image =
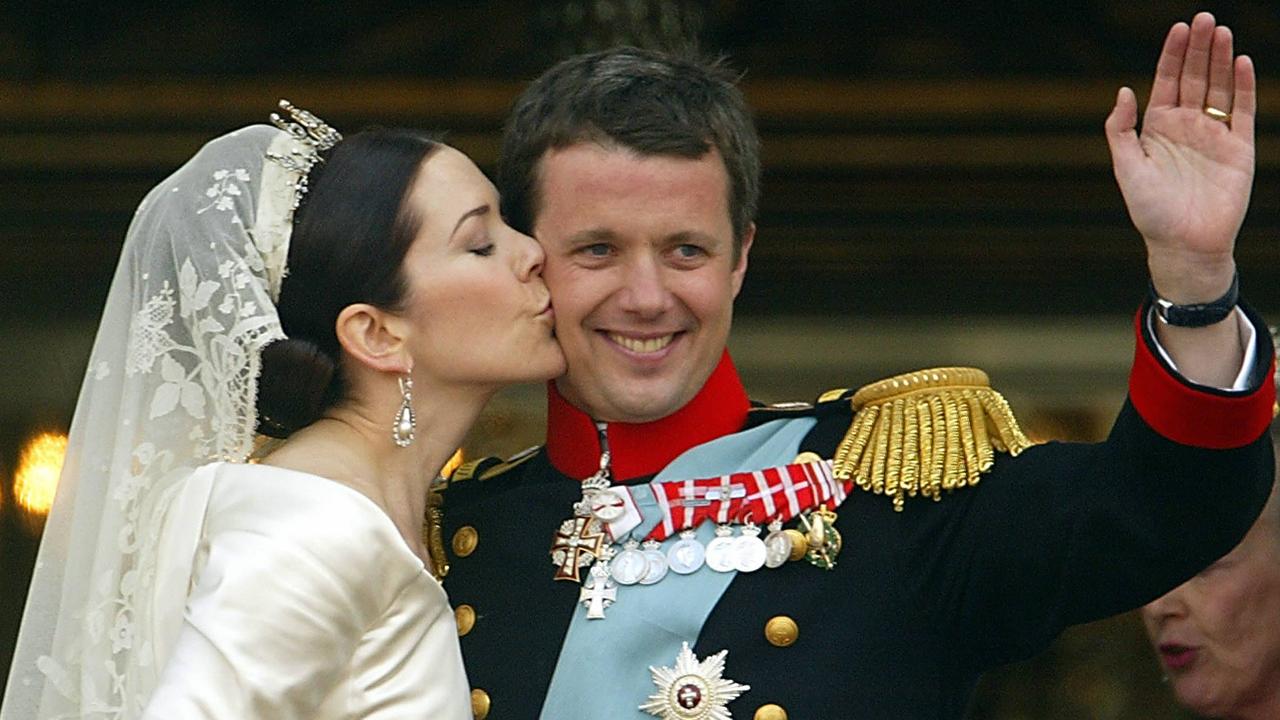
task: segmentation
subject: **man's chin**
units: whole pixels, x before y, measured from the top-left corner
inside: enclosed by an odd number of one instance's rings
[[[656,421],[677,412],[688,400],[669,388],[656,389],[647,393],[643,388],[628,387],[622,386],[620,391],[607,398],[608,416],[613,422],[642,423]]]

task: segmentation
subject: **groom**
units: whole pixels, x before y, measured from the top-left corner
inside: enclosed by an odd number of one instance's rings
[[[547,445],[509,461],[483,460],[461,468],[445,492],[443,537],[451,567],[448,578],[478,718],[886,718],[960,717],[982,671],[1041,651],[1065,627],[1132,609],[1170,589],[1231,548],[1251,525],[1270,488],[1271,345],[1262,320],[1237,300],[1233,246],[1248,203],[1253,171],[1254,72],[1249,59],[1233,55],[1230,32],[1205,13],[1169,31],[1139,135],[1134,93],[1122,88],[1106,125],[1117,177],[1132,219],[1145,241],[1153,293],[1136,314],[1136,348],[1128,398],[1106,443],[1028,446],[1002,400],[974,370],[930,371],[784,408],[752,406],[724,346],[754,240],[759,171],[756,131],[727,70],[676,57],[628,48],[572,58],[546,72],[518,100],[505,134],[499,184],[509,221],[541,241],[568,373],[549,386]]]

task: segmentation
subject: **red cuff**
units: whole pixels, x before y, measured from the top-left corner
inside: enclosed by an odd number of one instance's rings
[[[1144,421],[1161,436],[1180,444],[1207,449],[1231,449],[1249,444],[1262,435],[1271,423],[1276,394],[1274,381],[1263,381],[1258,389],[1249,393],[1218,391],[1197,387],[1178,377],[1162,363],[1143,332],[1145,307],[1138,313],[1135,323],[1137,335],[1134,360],[1129,383],[1129,393],[1132,404]],[[1275,364],[1273,357],[1267,378],[1274,378]]]

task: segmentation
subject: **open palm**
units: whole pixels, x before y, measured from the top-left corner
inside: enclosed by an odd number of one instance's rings
[[[1106,126],[1115,173],[1132,220],[1147,242],[1153,277],[1161,264],[1185,266],[1189,263],[1230,264],[1236,236],[1247,211],[1254,169],[1254,120],[1256,101],[1254,68],[1248,57],[1234,57],[1230,29],[1216,25],[1212,16],[1201,12],[1189,26],[1181,22],[1171,29],[1163,48],[1141,130],[1136,132],[1137,106],[1133,91],[1122,87]]]

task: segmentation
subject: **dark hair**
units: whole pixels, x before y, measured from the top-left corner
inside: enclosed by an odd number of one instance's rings
[[[406,211],[405,199],[424,160],[438,144],[432,138],[407,130],[371,129],[349,136],[324,154],[324,159],[308,175],[309,189],[295,214],[288,256],[277,309],[287,339],[270,344],[263,350],[257,402],[260,432],[282,438],[318,419],[322,413],[345,396],[340,360],[341,352],[335,329],[339,312],[352,303],[366,303],[389,310],[401,309],[408,289],[401,267],[422,219]]]
[[[522,232],[531,233],[538,205],[539,164],[547,151],[587,141],[617,144],[643,155],[669,155],[698,159],[715,147],[724,163],[729,181],[729,209],[737,248],[757,210],[760,181],[759,139],[745,102],[735,84],[737,77],[719,60],[707,61],[690,54],[671,54],[627,46],[597,53],[574,56],[552,67],[536,80],[517,98],[504,131],[497,181],[507,222]]]

